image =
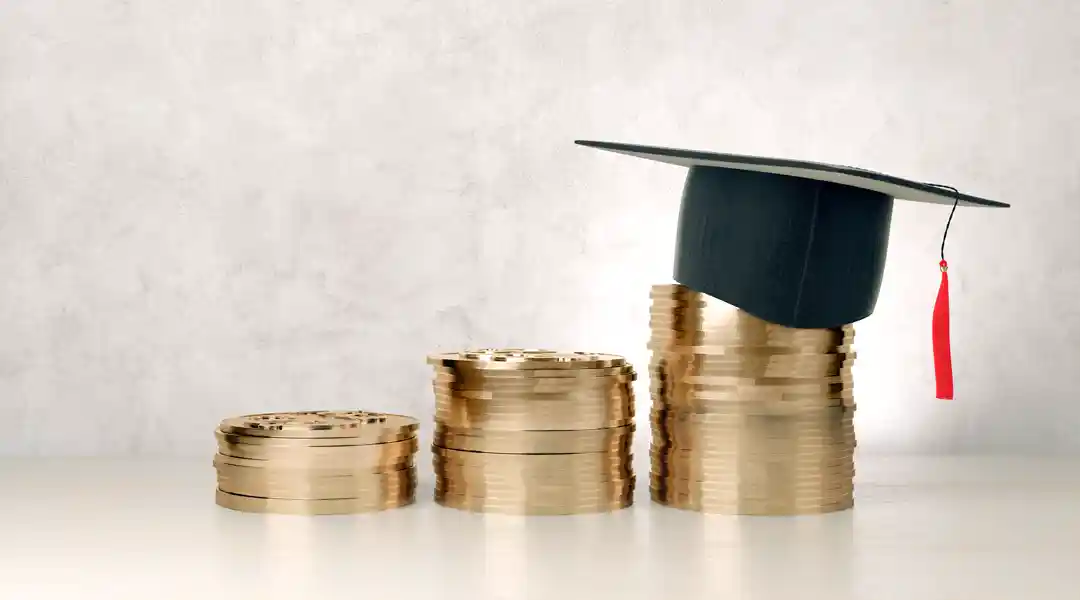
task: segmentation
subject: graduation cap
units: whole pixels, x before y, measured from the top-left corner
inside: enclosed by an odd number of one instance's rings
[[[576,144],[690,168],[682,194],[673,276],[676,282],[729,303],[760,319],[792,328],[829,328],[853,323],[870,315],[875,307],[884,270],[894,198],[956,206],[1005,207],[1009,205],[964,194],[952,188],[913,181],[856,168],[804,161],[706,152],[606,142],[578,140]],[[934,318],[935,361],[938,378],[938,396],[951,398],[951,363],[948,358],[948,309],[947,264],[942,254],[942,281]]]

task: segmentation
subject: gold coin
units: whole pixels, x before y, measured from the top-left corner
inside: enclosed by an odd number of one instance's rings
[[[400,497],[317,500],[301,500],[261,498],[232,494],[218,489],[216,493],[216,503],[221,507],[244,512],[307,515],[351,514],[378,511],[401,507],[411,504],[415,497],[414,491]]]
[[[539,380],[539,383],[519,382],[510,380],[504,384],[492,384],[479,382],[450,382],[434,380],[432,386],[435,391],[448,394],[485,394],[498,396],[555,395],[565,394],[584,395],[601,395],[610,394],[614,391],[631,388],[632,378],[619,379],[609,378],[605,379],[591,378],[584,382]]]
[[[756,362],[763,362],[777,364],[789,364],[797,367],[807,363],[813,364],[850,365],[857,356],[852,344],[835,345],[829,344],[820,344],[813,346],[762,346],[727,343],[718,345],[704,344],[710,351],[699,354],[688,351],[688,347],[692,348],[695,344],[687,344],[687,335],[677,339],[682,343],[673,343],[676,339],[656,332],[650,338],[650,342],[668,344],[674,348],[670,351],[663,351],[653,354],[649,363],[651,367],[665,367],[669,366],[688,367],[704,370],[727,367],[734,363],[738,364]]]
[[[598,353],[576,352],[561,352],[542,350],[503,349],[486,349],[482,350],[436,354],[429,356],[428,361],[432,366],[451,367],[457,369],[480,370],[540,370],[606,368],[622,366],[627,361],[621,356]]]
[[[705,472],[691,468],[681,469],[671,465],[661,470],[654,469],[649,476],[654,483],[666,481],[673,485],[677,483],[703,490],[709,489],[724,490],[764,487],[775,488],[786,487],[802,489],[809,488],[852,486],[855,470],[853,465],[801,470],[785,469],[752,469],[752,463],[723,471]]]
[[[603,500],[579,503],[555,504],[539,504],[523,502],[501,502],[489,499],[443,493],[436,493],[435,498],[436,502],[445,507],[474,512],[479,512],[537,516],[546,515],[552,516],[610,512],[632,506],[633,502],[632,496],[613,500]]]
[[[725,440],[717,441],[713,440],[656,438],[653,446],[661,446],[665,452],[664,456],[669,456],[671,452],[684,452],[696,456],[695,460],[720,462],[737,455],[755,459],[763,457],[808,454],[827,454],[840,457],[853,456],[858,444],[853,440],[814,440],[793,442],[789,440],[761,439],[750,440],[746,439],[733,441]]]
[[[507,496],[494,494],[486,495],[478,495],[458,489],[436,488],[434,492],[434,497],[456,497],[462,500],[477,504],[481,503],[487,507],[503,506],[508,507],[562,507],[562,512],[574,513],[586,507],[605,506],[622,501],[633,494],[633,487],[631,486],[624,491],[612,491],[607,493],[593,494],[565,494],[525,495]]]
[[[748,452],[756,448],[782,450],[836,449],[840,448],[853,449],[857,440],[853,430],[835,432],[823,431],[803,431],[778,428],[749,430],[733,429],[725,434],[712,431],[677,430],[653,428],[653,444],[668,448],[698,451],[732,449]]]
[[[850,384],[845,382],[802,383],[778,385],[758,385],[747,383],[685,383],[674,377],[664,376],[656,376],[650,383],[650,393],[655,400],[668,401],[701,400],[751,403],[756,402],[775,402],[787,400],[830,400],[841,399],[853,404],[854,395]]]
[[[366,440],[362,438],[349,437],[339,438],[294,438],[251,436],[232,433],[227,433],[215,429],[215,435],[220,443],[255,445],[283,450],[290,449],[305,450],[311,448],[333,448],[363,446],[412,440],[416,440],[415,433],[398,439],[389,439],[383,442]]]
[[[651,409],[660,411],[673,410],[702,414],[750,414],[780,416],[787,414],[812,411],[824,408],[846,407],[855,407],[854,403],[846,404],[846,400],[842,398],[830,399],[826,398],[744,401],[723,400],[706,398],[684,397],[669,399],[662,399],[654,396]]]
[[[663,427],[651,427],[654,444],[680,449],[702,451],[708,449],[741,448],[748,450],[754,447],[785,448],[855,448],[856,436],[852,425],[848,424],[836,431],[824,429],[793,428],[740,428],[736,427],[726,431],[717,429],[701,429],[690,426],[685,428]]]
[[[851,465],[854,461],[854,454],[851,448],[838,446],[834,449],[824,450],[807,449],[803,450],[792,449],[788,450],[774,446],[772,451],[766,446],[739,448],[733,448],[723,453],[717,449],[708,453],[692,450],[678,450],[671,448],[659,450],[654,445],[649,454],[654,464],[677,464],[712,469],[722,469],[735,464],[762,464],[782,466],[811,466],[846,463]]]
[[[628,403],[633,397],[632,386],[621,384],[607,389],[544,392],[527,390],[518,391],[494,390],[450,390],[436,386],[432,387],[436,398],[444,400],[469,402],[483,401],[493,404],[512,404],[546,402],[556,402],[554,405],[564,410],[574,408],[574,403],[595,404]]]
[[[811,384],[822,380],[834,381],[838,378],[852,380],[852,362],[829,363],[825,361],[778,361],[766,357],[759,360],[732,361],[726,365],[713,365],[707,368],[666,366],[660,373],[660,368],[650,368],[651,377],[662,375],[682,383],[693,384],[727,383],[733,379],[746,379],[779,378],[803,380]]]
[[[538,383],[546,382],[572,384],[583,384],[596,379],[625,378],[635,375],[633,367],[629,363],[614,367],[609,367],[574,369],[550,369],[472,370],[468,369],[462,370],[449,367],[434,367],[435,377],[440,380],[463,381],[472,381],[486,384],[515,382]]]
[[[218,429],[225,434],[235,434],[254,437],[298,439],[321,438],[336,438],[347,439],[355,443],[383,443],[403,440],[415,436],[419,421],[410,417],[390,414],[343,410],[339,411],[310,411],[254,414],[224,419]]]
[[[458,407],[468,407],[488,413],[500,413],[515,414],[524,412],[537,413],[552,412],[563,415],[575,413],[597,412],[633,415],[633,391],[624,390],[619,393],[593,396],[561,394],[557,395],[533,395],[514,397],[503,396],[491,397],[474,397],[458,394],[435,393],[437,407],[453,410]]]
[[[810,503],[827,503],[845,499],[853,495],[853,488],[850,482],[830,488],[810,486],[798,488],[783,484],[763,485],[752,485],[729,487],[702,487],[702,482],[691,482],[669,479],[659,481],[652,479],[649,488],[670,497],[683,497],[693,499],[706,500],[717,503],[751,500],[773,501],[779,503],[805,504]]]
[[[633,475],[633,460],[620,458],[602,462],[582,462],[524,461],[520,463],[506,462],[470,462],[438,457],[433,459],[434,470],[439,475],[467,480],[518,482],[525,486],[531,483],[564,483],[571,484],[584,481],[598,482],[608,480],[623,479]],[[574,455],[495,455],[519,457],[568,456]]]
[[[847,407],[826,407],[813,412],[793,412],[789,414],[733,413],[673,413],[650,414],[650,424],[654,430],[667,432],[671,435],[705,435],[728,436],[743,432],[753,435],[788,436],[814,434],[832,436],[844,431],[854,431],[853,410]],[[830,414],[819,414],[832,409],[847,409],[836,410]]]
[[[494,409],[483,401],[457,402],[437,398],[435,416],[437,423],[457,428],[509,431],[540,431],[597,429],[627,426],[634,422],[634,404],[615,402],[605,406],[577,406],[568,402],[568,408],[562,409],[549,403],[518,403],[522,410],[514,411]]]
[[[671,407],[664,409],[653,408],[650,412],[650,419],[657,423],[690,423],[702,426],[749,422],[756,423],[829,423],[852,419],[857,408],[844,406],[826,406],[785,415],[774,416],[734,412],[725,414],[707,413],[697,413]],[[733,408],[737,409],[743,407],[738,403],[733,403]]]
[[[753,516],[779,516],[828,513],[846,510],[853,507],[854,498],[850,496],[826,502],[820,501],[790,501],[753,499],[741,500],[711,500],[684,495],[650,490],[650,496],[654,502],[674,508],[714,514],[744,515]]]
[[[797,488],[785,485],[741,486],[725,488],[702,488],[696,483],[674,482],[670,480],[659,482],[652,480],[649,488],[671,498],[680,498],[703,500],[712,503],[734,503],[742,501],[768,501],[778,504],[804,505],[823,504],[846,500],[853,495],[853,487],[849,484],[832,488],[814,487]]]
[[[227,440],[236,438],[218,434],[218,452],[223,455],[240,458],[297,463],[322,463],[329,462],[360,465],[377,464],[398,460],[413,455],[418,449],[416,437],[401,441],[376,444],[331,446],[289,446],[262,444],[234,443]]]
[[[467,464],[498,465],[499,464],[526,467],[534,465],[554,465],[568,468],[577,465],[597,465],[624,462],[632,457],[621,452],[609,452],[574,454],[500,454],[462,451],[433,446],[432,451],[435,457],[458,461]]]
[[[393,469],[394,465],[413,460],[413,452],[385,455],[373,454],[360,459],[346,457],[341,459],[301,456],[288,456],[288,458],[262,459],[252,459],[220,453],[214,454],[214,466],[227,465],[268,470],[288,472],[363,472],[373,473]]]
[[[411,494],[416,484],[416,467],[409,467],[403,470],[343,477],[258,477],[231,470],[218,470],[218,488],[229,493],[258,497],[285,499],[331,499],[376,497],[381,498],[397,495]]]
[[[483,429],[453,427],[436,423],[434,446],[464,451],[512,454],[570,454],[629,451],[633,440],[634,424],[619,427],[569,431],[491,431]]]
[[[568,500],[579,501],[587,499],[612,498],[632,491],[636,482],[633,477],[611,481],[583,483],[577,485],[563,484],[515,485],[499,482],[489,482],[463,481],[450,477],[440,477],[436,482],[436,490],[456,494],[495,498],[503,500],[515,499],[537,501],[564,501]]]
[[[632,462],[628,461],[601,465],[580,465],[565,467],[549,464],[536,465],[515,469],[510,465],[469,465],[450,460],[434,459],[433,464],[436,476],[468,482],[492,482],[525,487],[544,485],[563,485],[594,484],[625,479],[634,475]]]
[[[413,456],[377,463],[371,463],[366,465],[323,463],[282,463],[275,461],[259,461],[255,463],[249,462],[253,459],[240,459],[216,454],[213,465],[219,472],[230,471],[234,473],[244,473],[252,477],[263,478],[281,477],[288,478],[302,477],[307,478],[337,478],[397,471],[414,466]],[[242,462],[245,464],[234,464],[226,461]]]
[[[780,417],[792,415],[811,414],[826,410],[855,409],[854,402],[848,403],[844,398],[810,398],[802,399],[743,401],[733,400],[720,400],[713,398],[677,397],[669,399],[653,396],[652,411],[664,413],[668,411],[687,414],[718,415],[750,415]]]
[[[838,444],[833,446],[791,446],[785,447],[773,444],[750,445],[742,446],[734,445],[726,449],[717,448],[701,450],[680,449],[668,446],[660,447],[655,442],[650,448],[650,456],[654,464],[665,464],[676,463],[692,465],[699,465],[703,468],[723,468],[735,461],[743,461],[770,464],[810,465],[837,462],[854,462],[854,449],[849,445]]]

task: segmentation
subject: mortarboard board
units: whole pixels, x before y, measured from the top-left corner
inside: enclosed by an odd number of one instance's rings
[[[682,195],[675,256],[674,281],[719,299],[766,321],[793,328],[829,328],[853,323],[870,315],[875,307],[884,270],[894,198],[958,206],[1005,207],[1009,205],[967,195],[943,186],[917,182],[861,169],[805,161],[726,154],[606,142],[578,140],[576,144],[690,168]],[[935,348],[943,320],[945,353],[948,345],[946,264],[942,258],[942,290],[935,313]],[[942,305],[944,318],[938,318]],[[951,389],[951,365],[948,374]]]
[[[802,161],[714,153],[604,142],[576,141],[581,145],[682,166],[690,168],[683,191],[675,254],[674,281],[724,301],[766,321],[795,328],[827,328],[853,323],[870,315],[875,307],[885,263],[894,198],[959,206],[1008,207],[1002,203],[961,194],[953,190],[855,168]]]

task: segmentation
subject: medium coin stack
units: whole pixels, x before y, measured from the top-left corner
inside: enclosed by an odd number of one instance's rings
[[[218,451],[214,459],[218,483],[216,502],[221,506],[239,511],[296,514],[339,514],[369,512],[399,507],[412,503],[415,495],[416,479],[414,456],[417,450],[416,434],[418,422],[410,417],[361,411],[308,411],[249,415],[223,420],[216,432]]]
[[[855,435],[853,425],[854,406],[851,383],[853,329],[850,325],[831,329],[794,329],[771,324],[714,298],[680,285],[659,285],[652,288],[650,390],[653,398],[650,495],[657,502],[679,508],[725,514],[774,515],[829,512],[852,507]]]
[[[620,356],[586,353],[507,349],[431,355],[428,362],[435,367],[436,430],[433,447],[437,502],[447,507],[480,512],[560,515],[617,510],[632,505],[635,481],[631,464],[634,408],[634,369]]]

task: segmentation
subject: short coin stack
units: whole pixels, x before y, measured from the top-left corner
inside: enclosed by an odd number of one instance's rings
[[[634,407],[632,384],[636,374],[624,358],[612,355],[512,349],[439,354],[428,358],[435,368],[436,428],[433,447],[436,482],[435,501],[445,506],[471,511],[551,515],[609,511],[631,506],[635,481],[631,465]]]
[[[678,508],[729,514],[801,514],[841,510],[852,507],[855,441],[851,379],[853,329],[850,325],[832,329],[794,329],[771,324],[716,299],[680,285],[658,285],[652,289],[650,389],[652,393],[651,495],[655,501]]]
[[[410,417],[360,411],[308,411],[249,415],[224,420],[216,432],[218,451],[214,460],[218,478],[217,503],[226,508],[248,512],[300,514],[339,514],[367,512],[399,507],[412,503],[415,495],[416,475],[414,460],[418,422]]]

